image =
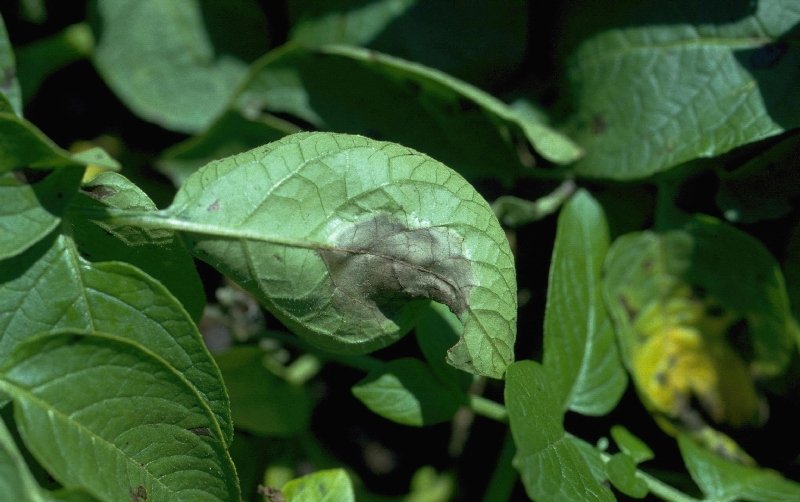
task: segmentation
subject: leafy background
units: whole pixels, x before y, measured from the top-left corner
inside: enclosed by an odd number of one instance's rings
[[[659,490],[655,477],[696,496],[714,499],[784,500],[797,494],[798,448],[791,440],[798,416],[795,360],[785,360],[762,385],[771,410],[766,427],[731,434],[759,463],[784,475],[721,463],[683,436],[676,441],[657,428],[626,379],[599,288],[605,251],[623,233],[693,227],[686,214],[707,213],[745,233],[697,262],[722,266],[714,287],[735,297],[741,270],[775,274],[762,295],[769,300],[745,313],[755,325],[784,325],[777,342],[782,356],[796,353],[789,307],[800,306],[800,234],[796,166],[800,115],[798,29],[800,5],[791,0],[705,2],[625,0],[599,8],[590,0],[566,2],[483,1],[456,11],[445,1],[397,0],[276,1],[192,2],[109,0],[83,2],[23,0],[3,3],[1,12],[14,50],[18,80],[4,80],[2,112],[20,111],[38,130],[10,115],[0,131],[18,139],[4,146],[0,172],[42,158],[50,165],[87,164],[113,169],[116,162],[84,147],[100,146],[120,163],[127,180],[106,172],[87,186],[117,186],[119,194],[105,203],[117,208],[164,209],[191,172],[207,163],[306,129],[356,133],[418,149],[461,173],[494,208],[515,251],[519,297],[516,360],[503,381],[473,380],[443,363],[445,351],[455,342],[459,324],[444,308],[423,308],[414,334],[370,356],[329,356],[288,337],[279,321],[201,261],[195,274],[188,253],[164,245],[170,234],[148,235],[137,247],[108,250],[95,226],[77,225],[71,238],[97,262],[120,256],[153,276],[171,277],[158,267],[183,270],[180,281],[162,281],[186,309],[171,324],[196,320],[228,386],[236,429],[231,448],[244,493],[254,496],[257,483],[277,485],[311,468],[350,467],[361,499],[464,500],[595,495],[598,500]],[[27,233],[1,242],[0,258],[25,251],[15,244],[46,236],[69,211],[99,204],[84,194],[42,210],[38,203],[80,183],[75,170],[66,169],[30,185],[9,176],[0,178],[0,229]],[[30,457],[31,473],[20,463],[15,426],[0,432],[3,458],[20,473],[22,486],[56,487]],[[61,341],[31,340],[28,351],[3,364],[3,375],[10,375],[30,357],[57,357]],[[164,288],[126,267],[90,266],[76,272],[91,277],[106,273],[143,283],[157,295]],[[155,368],[162,363],[115,340],[92,341],[106,351]],[[53,266],[70,267],[68,240],[59,235],[39,244],[53,254]],[[342,497],[349,496],[339,471],[323,471],[321,481]],[[476,412],[475,396],[506,403],[508,413]],[[80,293],[58,287],[51,317]],[[75,320],[58,325],[62,337],[81,337],[86,326]],[[19,262],[3,261],[2,285],[23,291],[11,278]],[[36,411],[14,418],[2,411],[7,425],[37,419]],[[203,415],[189,390],[181,405]],[[193,347],[189,340],[163,351],[176,355]],[[159,313],[145,312],[137,322],[160,322]],[[224,405],[216,404],[217,423],[226,424]],[[285,492],[302,491],[307,484],[295,479]],[[578,185],[582,187],[556,217],[555,212]],[[23,336],[21,327],[3,325],[3,332]],[[570,483],[554,488],[563,467]],[[200,379],[220,378],[208,365]],[[640,462],[653,479],[636,474]],[[35,458],[43,447],[29,444]],[[5,65],[9,48],[0,45]]]

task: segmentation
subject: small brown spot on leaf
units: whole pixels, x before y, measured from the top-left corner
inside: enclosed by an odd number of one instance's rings
[[[212,435],[210,429],[206,427],[197,427],[199,428],[195,428],[187,429],[191,432],[199,436],[205,436],[212,437]]]
[[[131,489],[129,493],[130,495],[131,502],[146,502],[148,497],[147,491],[145,487],[139,484],[135,489]]]
[[[107,185],[96,185],[92,186],[86,187],[83,190],[86,194],[95,199],[100,200],[114,195],[118,192],[115,188]]]
[[[207,207],[207,212],[212,212],[217,211],[220,207],[220,203],[219,199],[217,199],[211,204]]]

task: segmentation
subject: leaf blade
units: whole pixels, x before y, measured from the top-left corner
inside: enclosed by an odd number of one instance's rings
[[[178,495],[200,500],[233,500],[239,497],[234,468],[219,436],[213,433],[206,435],[196,431],[215,429],[213,414],[173,368],[153,354],[130,342],[111,336],[72,331],[64,331],[26,340],[3,364],[0,386],[16,400],[15,414],[20,432],[29,448],[50,473],[66,485],[79,485],[101,498],[120,500],[136,495],[161,499]],[[127,382],[115,389],[109,382]],[[75,452],[82,452],[83,457],[75,459]],[[106,474],[98,477],[98,469]]]
[[[551,262],[545,319],[544,350],[543,364],[558,382],[564,408],[590,415],[602,415],[613,409],[627,386],[627,377],[617,350],[614,332],[603,302],[601,284],[602,264],[609,246],[608,227],[601,207],[587,192],[579,190],[563,208],[558,221],[558,228]]]
[[[517,449],[513,464],[520,473],[528,495],[533,499],[562,500],[614,500],[612,493],[595,478],[579,447],[563,428],[563,414],[557,393],[550,384],[547,372],[541,365],[532,361],[520,361],[509,367],[506,379],[506,398],[511,430]]]
[[[499,378],[513,357],[516,311],[516,279],[508,242],[488,204],[459,175],[429,157],[401,146],[343,134],[301,133],[206,166],[189,179],[168,209],[151,219],[129,215],[130,223],[184,231],[195,255],[217,267],[252,292],[292,330],[329,351],[364,352],[388,345],[410,330],[415,298],[430,298],[445,304],[460,317],[465,330],[461,339],[451,350],[448,361],[462,369]]]

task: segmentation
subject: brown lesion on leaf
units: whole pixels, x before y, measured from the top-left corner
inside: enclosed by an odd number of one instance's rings
[[[220,201],[221,200],[217,199],[215,201],[210,204],[207,208],[208,213],[209,212],[214,212],[220,209]]]
[[[591,131],[594,135],[601,135],[607,130],[608,126],[607,119],[603,114],[597,113],[591,119],[590,127]]]
[[[212,437],[212,434],[210,429],[206,427],[196,427],[198,428],[193,428],[187,429],[194,434],[199,436],[203,436]]]
[[[145,487],[141,485],[131,489],[129,492],[131,502],[146,502],[148,499],[148,495],[147,491]]]
[[[102,185],[96,185],[84,187],[82,191],[91,197],[97,200],[101,200],[112,196],[118,193],[117,189],[111,186],[100,184]]]
[[[385,214],[379,214],[364,221],[352,224],[338,235],[333,247],[319,252],[326,265],[335,288],[334,305],[340,311],[356,318],[382,320],[395,317],[411,299],[430,299],[448,306],[457,316],[466,311],[469,291],[473,284],[470,262],[463,254],[462,237],[453,230],[442,226],[410,228],[404,223]]]

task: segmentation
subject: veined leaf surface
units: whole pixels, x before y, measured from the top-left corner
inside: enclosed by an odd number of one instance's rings
[[[0,367],[0,389],[15,400],[15,416],[21,436],[30,450],[57,480],[66,486],[80,486],[103,500],[169,500],[236,501],[240,496],[234,467],[218,433],[213,413],[180,373],[159,357],[138,344],[114,336],[76,331],[63,331],[30,339],[19,345]]]
[[[604,306],[600,282],[603,262],[609,245],[608,227],[601,207],[586,191],[580,191],[563,207],[559,220],[549,279],[545,324],[543,363],[554,377],[562,394],[563,408],[586,414],[601,415],[613,409],[623,393],[627,383],[627,377],[617,349],[613,327]]]
[[[231,441],[232,431],[228,398],[219,372],[191,319],[178,301],[159,283],[135,267],[122,262],[91,263],[81,258],[72,239],[63,235],[52,235],[16,258],[0,261],[0,362],[9,357],[19,344],[39,333],[59,329],[75,329],[111,333],[131,340],[156,353],[183,374],[214,412],[226,445]]]
[[[465,325],[462,339],[448,352],[448,360],[460,369],[499,378],[512,360],[516,326],[516,283],[513,260],[505,235],[486,201],[457,173],[429,157],[404,147],[356,136],[325,133],[302,133],[205,166],[188,180],[167,210],[146,215],[126,214],[116,219],[143,226],[183,231],[194,253],[243,285],[292,330],[327,350],[353,353],[374,350],[394,342],[411,328],[416,299],[427,298],[447,305]]]

